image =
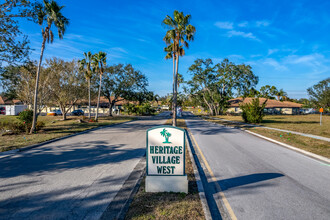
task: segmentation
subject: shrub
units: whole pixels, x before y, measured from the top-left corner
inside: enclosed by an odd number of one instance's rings
[[[265,102],[260,105],[260,101],[259,98],[255,98],[257,99],[252,99],[251,103],[243,104],[245,105],[240,105],[240,107],[242,110],[242,117],[245,123],[261,123],[264,116],[264,111],[266,104],[267,100],[267,98]]]
[[[30,110],[27,109],[19,113],[18,119],[21,121],[30,124],[28,123],[32,123],[33,117],[33,112],[34,111]]]
[[[27,132],[31,129],[33,117],[33,111],[28,109],[25,110],[19,113],[18,119],[23,123],[25,127],[25,131]]]
[[[18,134],[16,133],[21,133],[21,132],[25,131],[25,125],[21,122],[10,122],[6,121],[4,122],[0,122],[0,130],[5,131],[9,130],[10,131],[13,133]]]
[[[124,107],[125,111],[129,114],[127,115],[131,115],[132,113],[136,113],[137,111],[137,109],[134,104],[128,103],[124,105]]]
[[[88,121],[91,122],[96,122],[98,121],[93,118],[92,118]]]

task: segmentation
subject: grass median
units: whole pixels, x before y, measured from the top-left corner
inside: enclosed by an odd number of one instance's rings
[[[275,128],[283,129],[293,131],[309,134],[313,134],[316,135],[330,138],[330,115],[323,115],[322,120],[322,125],[320,125],[320,114],[311,114],[309,115],[266,115],[263,120],[259,125]],[[232,121],[243,122],[242,116],[230,116],[222,115],[220,116],[216,116],[216,118],[219,118]]]
[[[198,190],[194,175],[194,173],[188,150],[186,147],[186,173],[189,181],[188,188],[188,194],[180,193],[147,193],[145,190],[145,178],[142,182],[139,190],[135,196],[126,215],[125,219],[143,220],[148,219],[195,219],[193,220],[205,219],[204,214],[198,192]],[[178,119],[178,127],[187,128],[183,119]],[[167,120],[167,124],[171,124],[171,120]]]
[[[0,152],[16,149],[47,141],[53,139],[66,136],[98,127],[103,126],[119,123],[125,122],[135,119],[131,117],[122,117],[118,116],[114,117],[100,117],[98,122],[82,122],[78,120],[82,117],[73,116],[69,116],[67,120],[63,121],[61,116],[39,116],[37,121],[42,121],[45,123],[45,127],[43,129],[32,135],[24,133],[0,136]],[[1,116],[0,121],[14,121],[18,120],[16,116]]]
[[[226,126],[233,127],[245,130],[248,130],[252,132],[260,134],[264,136],[293,146],[325,157],[330,158],[330,146],[329,142],[320,140],[299,135],[296,135],[289,132],[284,132],[266,129],[261,127],[250,127],[242,124],[238,124],[233,122],[223,121],[212,119],[206,119],[207,120],[219,124]],[[233,116],[236,117],[238,116]]]

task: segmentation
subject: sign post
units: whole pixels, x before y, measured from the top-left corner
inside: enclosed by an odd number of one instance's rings
[[[146,179],[146,192],[181,192],[188,193],[188,180],[185,171],[185,130],[171,126],[158,126],[147,130],[146,143],[146,153],[147,163],[146,170],[147,174]]]
[[[322,118],[323,108],[321,108],[319,109],[320,115],[320,125],[322,125]]]

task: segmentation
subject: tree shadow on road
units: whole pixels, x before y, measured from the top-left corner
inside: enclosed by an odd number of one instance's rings
[[[81,184],[80,186],[70,187],[45,191],[46,190],[41,190],[24,195],[14,195],[8,200],[0,199],[0,216],[4,219],[84,219],[82,218],[90,219],[99,218],[110,202],[110,198],[113,198],[118,191],[114,189],[110,190],[108,186],[114,184],[118,184],[126,180],[124,179],[111,178],[111,182],[109,178],[106,182],[99,181],[93,183],[93,186],[86,184]],[[102,189],[107,188],[107,190],[96,190],[94,189]],[[29,181],[24,184],[30,185]]]
[[[15,157],[7,158],[0,160],[0,165],[2,169],[0,169],[0,178],[7,178],[16,177],[22,175],[29,175],[36,174],[40,175],[45,172],[53,172],[51,171],[61,172],[73,169],[80,169],[86,167],[96,166],[102,164],[117,163],[123,161],[142,157],[146,150],[143,148],[134,149],[126,148],[124,144],[110,145],[106,142],[102,141],[90,141],[88,142],[80,142],[68,145],[49,146],[45,146],[31,150],[27,153],[15,155]],[[0,185],[0,191],[1,189],[1,183]]]

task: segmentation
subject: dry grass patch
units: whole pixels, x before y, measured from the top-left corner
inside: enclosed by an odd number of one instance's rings
[[[194,173],[188,150],[186,147],[186,173],[188,177],[189,182],[188,187],[188,194],[180,193],[149,193],[145,192],[145,180],[142,181],[140,188],[138,192],[135,196],[126,215],[125,219],[143,220],[148,219],[195,219],[193,220],[205,219],[204,214],[200,200],[197,185],[195,180]],[[183,119],[179,119],[177,125],[182,128],[187,128]],[[171,120],[168,120],[166,124],[171,124]]]
[[[0,136],[0,152],[20,148],[31,145],[39,143],[53,139],[69,135],[91,129],[102,126],[129,121],[134,119],[131,117],[100,117],[98,122],[88,123],[79,123],[78,119],[83,117],[69,116],[67,121],[61,120],[62,116],[39,116],[37,121],[42,121],[45,123],[45,127],[36,134],[32,134],[32,135],[24,133],[13,135]],[[1,116],[0,121],[14,121],[18,120],[16,116]]]
[[[307,137],[284,132],[277,131],[261,128],[251,128],[247,130],[251,131],[273,139],[293,146],[325,157],[330,158],[330,146],[329,142],[316,139]]]

